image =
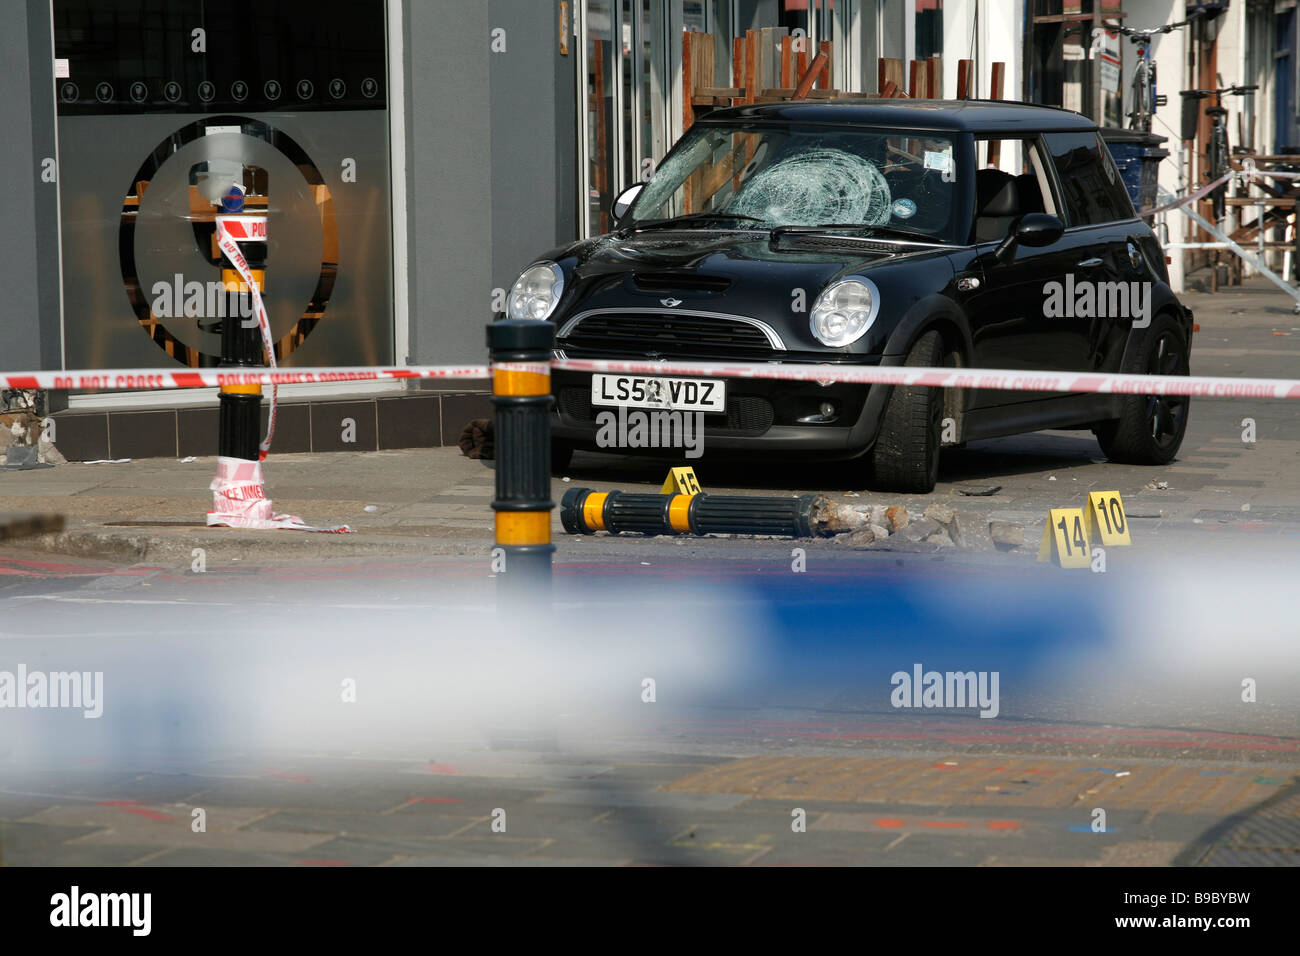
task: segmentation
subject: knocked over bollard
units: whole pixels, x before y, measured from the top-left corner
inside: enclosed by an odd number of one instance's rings
[[[707,495],[673,495],[595,491],[587,488],[574,488],[563,496],[560,518],[566,531],[572,534],[590,534],[600,531],[654,535],[687,534],[750,534],[795,537],[813,537],[825,533],[818,527],[818,513],[826,498],[817,494],[808,494],[795,498]]]
[[[514,595],[550,585],[553,547],[550,535],[550,512],[555,506],[551,498],[550,410],[553,403],[550,382],[550,360],[555,328],[552,323],[527,320],[503,320],[487,326],[493,381],[494,431],[496,465],[494,569],[503,572],[503,585]]]

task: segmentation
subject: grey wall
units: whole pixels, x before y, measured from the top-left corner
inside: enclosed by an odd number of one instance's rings
[[[779,8],[777,0],[740,0],[737,12],[737,34],[743,37],[747,30],[769,27],[777,23],[779,18]]]
[[[58,251],[57,184],[42,182],[42,159],[56,157],[49,0],[29,0],[7,12],[6,28],[0,31],[0,88],[7,92],[0,100],[0,169],[5,170],[10,187],[0,192],[0,285],[5,291],[5,307],[0,316],[0,369],[17,370],[58,367],[60,360],[60,331],[58,307]]]
[[[571,41],[569,56],[560,56],[558,12],[556,3],[490,0],[490,28],[506,30],[506,52],[490,54],[492,172],[493,286],[508,288],[524,267],[562,240],[576,236],[574,201],[576,104],[574,98],[575,43]]]
[[[491,193],[491,145],[488,130],[489,89],[486,80],[488,49],[488,10],[485,4],[452,4],[409,0],[403,4],[406,71],[406,114],[410,359],[420,364],[475,362],[483,360],[483,323],[490,307]]]
[[[549,249],[576,236],[575,43],[566,57],[558,52],[558,5],[534,0],[498,0],[471,4],[409,0],[404,5],[405,27],[411,341],[411,360],[420,363],[480,362],[484,359],[484,326],[491,318],[492,289],[509,287],[523,267]],[[505,29],[506,52],[491,53],[491,31]]]

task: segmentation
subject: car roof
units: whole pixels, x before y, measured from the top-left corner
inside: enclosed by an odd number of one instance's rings
[[[900,98],[863,98],[825,100],[787,101],[737,106],[715,110],[698,121],[704,123],[761,122],[792,122],[857,125],[942,131],[1023,133],[1097,130],[1096,123],[1078,113],[1066,109],[1012,101],[976,100],[931,100]]]

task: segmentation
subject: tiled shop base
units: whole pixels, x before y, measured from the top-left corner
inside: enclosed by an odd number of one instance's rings
[[[415,447],[455,445],[465,424],[474,417],[491,417],[490,393],[484,392],[419,392],[408,395],[350,399],[327,399],[279,404],[273,449],[278,452],[343,451],[370,451]],[[218,410],[215,403],[210,407],[120,411],[67,410],[56,414],[56,446],[68,460],[208,456],[217,454]],[[262,417],[264,429],[269,407],[264,401]]]

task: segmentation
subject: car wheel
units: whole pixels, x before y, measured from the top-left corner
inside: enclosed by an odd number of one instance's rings
[[[922,494],[931,492],[937,482],[944,398],[942,389],[930,386],[895,386],[887,401],[871,456],[872,485],[882,490]],[[904,366],[939,367],[942,359],[942,338],[936,330],[922,336],[908,353]]]
[[[560,477],[570,466],[575,449],[571,443],[558,439],[551,439],[551,475]]]
[[[1103,453],[1113,462],[1132,464],[1162,465],[1172,461],[1179,450],[1187,425],[1191,397],[1173,395],[1124,397],[1121,417],[1101,424],[1095,431]],[[1189,350],[1184,330],[1170,315],[1163,313],[1155,317],[1141,345],[1131,371],[1140,374],[1189,376]]]

